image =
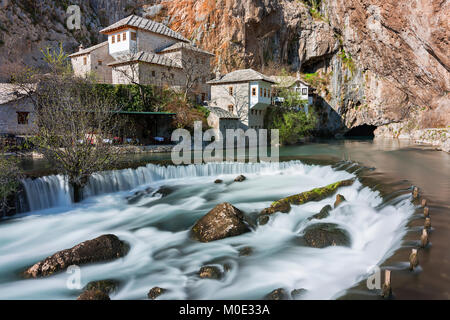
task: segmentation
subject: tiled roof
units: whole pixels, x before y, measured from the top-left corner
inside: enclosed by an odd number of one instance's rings
[[[135,15],[131,15],[101,30],[100,33],[107,33],[123,27],[133,27],[144,30],[163,35],[182,41],[189,42],[185,37],[164,25],[160,23],[141,17]]]
[[[160,51],[159,53],[162,53],[184,49],[201,53],[206,54],[212,56],[214,56],[214,54],[199,48],[191,44],[182,42],[178,42]]]
[[[237,82],[241,82],[256,81],[261,80],[272,83],[276,83],[273,79],[268,76],[262,74],[252,69],[242,69],[244,70],[239,70],[231,72],[225,75],[218,79],[217,78],[206,83],[211,84],[232,83]]]
[[[73,57],[90,53],[91,52],[108,44],[108,41],[106,41],[88,48],[86,48],[80,51],[74,53],[70,55],[69,56],[69,57]]]
[[[170,67],[181,68],[181,66],[172,60],[164,56],[146,52],[141,51],[134,54],[128,55],[128,54],[118,57],[115,62],[109,63],[108,66],[112,66],[134,62],[143,62],[153,64]]]
[[[211,112],[215,114],[220,118],[233,119],[239,119],[239,117],[231,113],[230,112],[219,107],[207,107],[207,109]]]
[[[309,86],[306,82],[301,79],[296,78],[298,77],[288,76],[271,76],[271,78],[275,81],[277,86],[280,87],[290,87],[299,81],[300,82],[306,86]]]

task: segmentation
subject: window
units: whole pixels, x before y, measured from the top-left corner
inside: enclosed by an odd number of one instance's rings
[[[307,88],[303,88],[302,91],[302,95],[307,95],[308,93],[308,89]]]
[[[126,32],[122,34],[124,35],[122,37],[124,41],[127,39],[127,33]]]
[[[120,34],[118,34],[117,37],[117,42],[120,42],[121,40]]]
[[[234,107],[233,105],[229,105],[228,107],[228,111],[231,113],[233,113]]]
[[[87,65],[87,57],[85,57],[87,56],[83,57],[83,65]]]
[[[17,112],[17,116],[18,124],[21,125],[27,125],[28,123],[29,112]]]
[[[253,87],[252,90],[252,96],[256,96],[256,87]]]
[[[260,88],[260,95],[262,98],[263,94],[263,88]]]
[[[115,42],[115,35],[112,35],[111,39],[111,43],[114,44]]]
[[[201,96],[201,102],[207,101],[206,100],[206,93],[202,93]]]
[[[156,72],[154,71],[152,71],[152,76],[155,77],[156,76]]]
[[[264,97],[267,97],[267,90],[265,87],[264,92]]]
[[[229,94],[232,95],[233,95],[233,87],[229,87]]]
[[[98,60],[98,65],[101,66],[102,64],[102,60]]]
[[[136,32],[131,32],[131,39],[132,41],[136,41],[137,40],[137,36]]]
[[[174,79],[175,76],[172,72],[171,74],[171,78]]]

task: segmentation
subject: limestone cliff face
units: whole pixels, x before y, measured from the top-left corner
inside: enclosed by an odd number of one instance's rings
[[[38,63],[39,48],[46,44],[54,44],[63,39],[67,48],[74,49],[81,41],[85,46],[100,41],[98,29],[133,12],[165,23],[202,47],[216,54],[215,68],[223,72],[250,66],[270,74],[280,65],[287,66],[290,72],[301,71],[317,90],[321,97],[322,129],[331,133],[342,132],[359,125],[368,124],[377,126],[379,135],[396,136],[426,128],[447,128],[450,124],[450,60],[449,29],[450,2],[442,0],[222,0],[133,1],[129,0],[72,0],[81,5],[83,13],[82,30],[74,32],[65,29],[64,8],[49,0],[25,1],[2,0],[10,3],[0,14],[0,59]],[[12,6],[14,2],[27,3],[39,3],[44,7],[34,16],[20,5]]]

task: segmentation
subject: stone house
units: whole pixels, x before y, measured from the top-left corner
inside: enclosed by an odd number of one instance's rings
[[[131,15],[99,31],[108,37],[107,41],[86,49],[82,48],[77,52],[70,55],[74,72],[77,76],[83,76],[94,72],[100,82],[114,84],[127,84],[131,83],[171,87],[175,89],[187,91],[199,101],[207,101],[210,96],[209,87],[206,82],[210,79],[210,60],[214,55],[193,45],[188,39],[160,23],[134,15]]]
[[[0,83],[0,134],[11,134],[19,136],[24,135],[32,135],[36,128],[35,123],[35,118],[34,105],[30,99],[17,91],[17,87],[11,84],[5,83]]]
[[[231,72],[223,76],[218,75],[215,79],[208,82],[211,87],[211,99],[210,106],[221,108],[238,117],[243,128],[249,128],[260,129],[264,127],[264,118],[267,107],[271,105],[272,87],[275,83],[273,79],[252,69],[245,69]]]
[[[278,102],[280,98],[276,96],[277,91],[284,89],[288,89],[298,93],[301,99],[307,101],[307,105],[313,104],[313,91],[310,87],[305,81],[301,80],[300,75],[297,75],[297,77],[289,76],[272,76],[272,79],[277,83],[274,87],[274,102]]]
[[[226,110],[222,108],[216,107],[207,107],[210,113],[207,119],[207,122],[210,127],[213,128],[217,135],[220,132],[222,135],[222,140],[225,140],[226,136],[226,130],[231,129],[235,130],[236,129],[241,128],[241,125],[239,117]]]

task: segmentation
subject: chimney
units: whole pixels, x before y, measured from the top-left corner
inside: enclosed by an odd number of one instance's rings
[[[79,51],[85,50],[84,49],[84,48],[83,44],[80,44],[79,49],[78,47]]]
[[[219,70],[217,70],[216,73],[216,79],[220,79],[222,76]]]

